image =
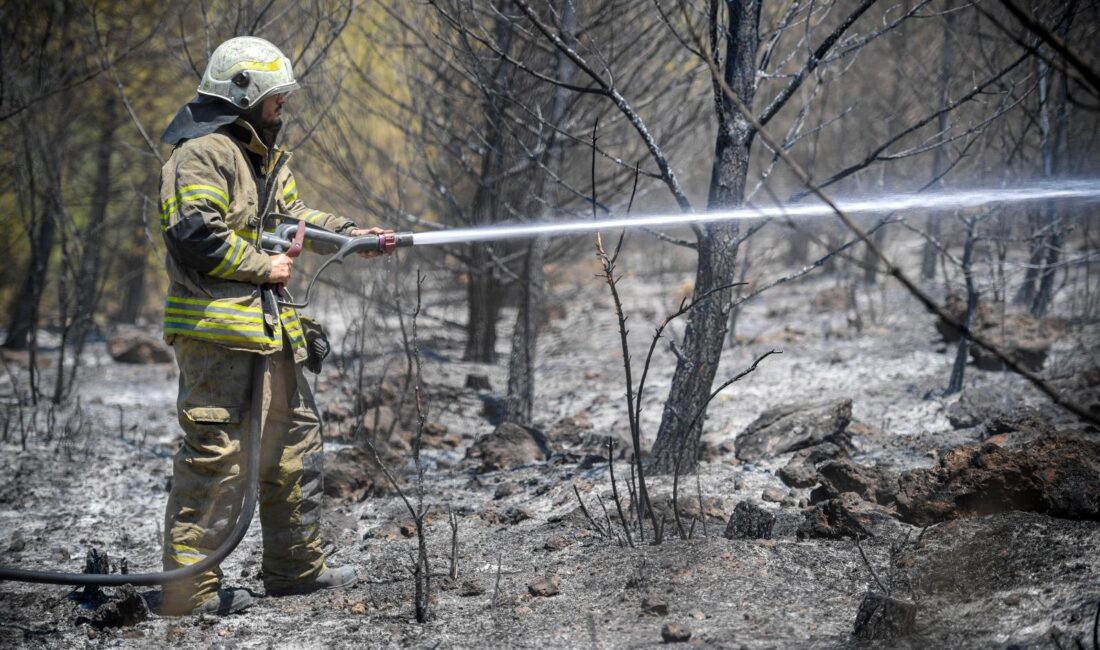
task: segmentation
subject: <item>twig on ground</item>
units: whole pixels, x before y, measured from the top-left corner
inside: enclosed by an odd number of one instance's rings
[[[501,575],[502,571],[502,554],[498,552],[498,563],[495,578],[494,588],[491,603],[491,610],[495,611],[497,606]]]
[[[855,537],[856,544],[860,554],[868,570],[873,578],[885,595],[889,596],[890,592],[883,584],[877,575],[872,565],[864,551],[860,542],[860,537],[857,533]]]
[[[614,462],[613,458],[614,438],[608,437],[608,465],[612,491],[612,495],[622,526],[628,546],[634,547],[633,540],[629,528],[629,523],[622,508],[621,501],[618,494],[616,481],[614,473]]]
[[[454,581],[458,579],[458,552],[459,548],[458,521],[457,516],[452,509],[448,506],[448,518],[452,533],[451,546],[450,568],[449,575],[450,579]]]
[[[701,481],[697,470],[696,475],[697,498],[699,506],[699,516],[702,526],[702,531],[703,537],[708,537],[706,525],[706,516],[703,499],[701,492]]]
[[[603,537],[610,537],[590,514],[583,501],[575,484],[573,489],[580,506],[582,512],[586,518],[596,531],[598,533]]]
[[[680,539],[686,541],[687,537],[680,517],[678,503],[678,485],[680,462],[683,452],[683,446],[676,455],[676,459],[674,463],[672,500],[671,503],[673,511],[674,519]]]

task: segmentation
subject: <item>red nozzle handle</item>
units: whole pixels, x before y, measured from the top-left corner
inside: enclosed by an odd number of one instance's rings
[[[298,256],[303,249],[303,244],[306,231],[306,223],[303,221],[299,221],[295,233],[292,244],[285,254],[289,257],[294,258]]]
[[[387,255],[392,253],[397,246],[397,238],[394,230],[384,230],[382,234],[379,235],[379,250]]]

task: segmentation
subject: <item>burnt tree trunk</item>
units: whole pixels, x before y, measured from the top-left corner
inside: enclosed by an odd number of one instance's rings
[[[34,137],[39,125],[29,120],[23,129],[23,152],[25,156],[24,168],[26,175],[26,203],[31,216],[27,231],[30,242],[29,259],[18,291],[12,296],[8,311],[10,315],[7,325],[7,334],[3,345],[5,349],[26,350],[32,343],[37,325],[40,304],[46,285],[50,257],[54,246],[57,230],[55,210],[50,199],[42,200],[49,191],[41,189],[40,172],[44,158],[42,148]]]
[[[1065,79],[1063,75],[1054,107],[1054,125],[1050,119],[1050,92],[1052,75],[1044,62],[1040,61],[1040,77],[1039,82],[1042,108],[1040,112],[1040,126],[1043,175],[1047,179],[1055,177],[1062,171],[1060,163],[1063,158],[1067,116]],[[1049,231],[1046,237],[1045,254],[1037,280],[1038,287],[1030,306],[1031,313],[1036,316],[1045,316],[1053,302],[1055,275],[1061,259],[1061,252],[1065,242],[1061,219],[1053,202],[1047,202],[1043,208],[1043,220]]]
[[[495,349],[503,286],[494,258],[494,251],[491,245],[476,243],[468,247],[467,321],[464,360],[491,364],[496,361]],[[497,64],[485,93],[485,152],[482,156],[478,187],[473,202],[472,225],[485,225],[497,222],[501,205],[500,186],[504,157],[502,149],[505,142],[503,104],[506,100],[507,67],[502,56]],[[498,10],[494,28],[494,38],[503,52],[507,53],[511,50],[512,23]]]
[[[689,473],[695,468],[704,410],[719,363],[730,316],[732,289],[727,289],[711,295],[690,311],[683,342],[652,454],[651,466],[654,471]],[[754,132],[715,80],[714,89],[718,127],[707,209],[725,209],[739,206],[743,200]],[[710,12],[711,56],[719,63],[719,34],[725,34],[725,59],[722,68],[725,82],[751,110],[755,91],[756,58],[761,0],[726,0],[727,25],[723,31],[718,24],[719,1],[711,0]],[[705,225],[698,241],[698,263],[693,298],[697,299],[718,287],[733,283],[736,278],[736,241],[740,232],[736,222]]]
[[[974,219],[967,219],[966,224],[966,236],[962,261],[962,270],[964,275],[967,292],[967,307],[963,324],[967,330],[961,334],[947,389],[945,394],[950,395],[960,392],[963,387],[965,370],[970,348],[970,338],[968,334],[974,324],[974,317],[977,310],[979,297],[973,278],[973,255],[976,224]]]
[[[125,271],[119,279],[122,293],[118,309],[114,312],[114,319],[118,322],[130,324],[135,323],[140,315],[145,301],[146,287],[146,263],[148,252],[148,243],[143,226],[140,222],[140,208],[137,222],[127,229],[129,238],[124,252],[121,257],[119,267]]]
[[[946,12],[943,18],[943,41],[941,53],[940,86],[939,90],[940,100],[943,105],[949,104],[949,82],[954,72],[954,53],[952,29],[954,20],[954,12]],[[942,235],[941,218],[934,214],[927,219],[927,230],[930,241],[925,242],[922,252],[921,274],[923,278],[930,280],[935,278],[937,260],[940,254],[933,242],[938,242]],[[944,146],[938,146],[933,153],[933,177],[938,179],[945,174],[947,161]],[[944,111],[937,117],[937,128],[939,133],[946,134],[950,126],[950,111]],[[937,184],[942,186],[942,181],[937,180]]]
[[[512,337],[504,420],[530,426],[533,416],[535,379],[534,374],[538,338],[544,310],[544,274],[543,269],[546,247],[545,239],[537,238],[528,243],[524,256],[520,302]],[[573,0],[562,0],[559,10],[559,34],[570,47],[575,46],[576,12]],[[548,119],[549,124],[559,126],[564,119],[569,100],[569,90],[559,85],[553,93]],[[550,205],[547,195],[547,173],[536,168],[536,180],[530,205]],[[559,50],[556,54],[556,78],[567,82],[573,77],[574,65],[566,54]],[[545,166],[557,153],[557,129],[550,129],[542,157]]]
[[[1050,201],[1036,209],[1031,218],[1033,240],[1030,258],[1024,281],[1016,297],[1017,302],[1026,304],[1034,316],[1045,316],[1053,301],[1055,275],[1061,259],[1061,250],[1064,244],[1063,226],[1055,205]],[[1038,117],[1041,171],[1044,179],[1054,178],[1062,171],[1060,163],[1067,152],[1066,140],[1067,134],[1066,80],[1063,75],[1054,109],[1054,125],[1051,124],[1051,91],[1053,75],[1046,62],[1041,57],[1036,59],[1039,102]],[[1068,36],[1068,31],[1077,2],[1069,2],[1066,7],[1059,36],[1064,39]]]
[[[63,246],[63,254],[69,259],[75,252],[77,259],[66,264],[72,271],[70,282],[73,294],[61,309],[70,312],[70,318],[62,323],[62,342],[53,398],[54,403],[60,404],[74,385],[78,371],[86,337],[94,325],[94,317],[102,291],[103,250],[107,241],[107,212],[112,193],[112,154],[118,122],[117,103],[113,94],[108,94],[103,106],[95,156],[95,190],[80,241],[74,243],[70,250]],[[73,360],[71,369],[66,377],[63,362],[69,345],[71,347]]]
[[[47,206],[40,217],[32,225],[30,257],[18,292],[14,294],[9,305],[10,318],[8,324],[7,335],[2,347],[7,349],[20,350],[27,349],[38,319],[39,307],[46,283],[49,257],[54,245],[56,233],[56,224],[52,208]]]
[[[469,247],[468,267],[466,344],[463,359],[483,363],[495,363],[496,357],[497,325],[500,313],[502,285],[494,264],[491,247],[483,244],[474,244]]]
[[[523,284],[521,291],[521,298],[511,342],[507,391],[504,420],[529,426],[532,421],[535,382],[534,373],[538,338],[543,309],[545,240],[539,237],[529,243],[524,257]]]
[[[134,324],[142,314],[145,305],[148,282],[147,277],[148,256],[152,246],[145,213],[153,207],[139,196],[134,205],[127,209],[134,211],[132,216],[128,217],[123,227],[125,234],[120,241],[121,253],[117,267],[119,271],[117,290],[120,294],[117,298],[117,307],[111,317],[116,322]],[[141,187],[157,187],[159,169],[151,165]]]
[[[30,350],[32,396],[37,404],[36,355],[36,337],[41,300],[45,290],[50,258],[56,238],[59,216],[53,204],[60,200],[48,194],[54,185],[59,186],[68,118],[64,113],[69,109],[68,105],[60,107],[60,115],[45,107],[27,115],[21,126],[26,181],[27,213],[32,215],[28,229],[30,240],[30,255],[20,288],[11,299],[6,339],[1,347],[8,349]],[[64,57],[51,57],[46,53],[55,48],[62,52],[71,51],[74,45],[71,26],[75,3],[63,2],[47,4],[46,21],[57,23],[54,28],[45,32],[39,47],[38,75],[43,78],[62,78],[71,62]]]

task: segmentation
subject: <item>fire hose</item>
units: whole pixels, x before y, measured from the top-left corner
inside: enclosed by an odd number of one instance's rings
[[[242,444],[246,448],[245,485],[236,521],[225,540],[207,556],[194,564],[161,572],[113,574],[73,573],[19,569],[12,567],[0,567],[0,582],[9,581],[86,586],[118,586],[127,585],[144,586],[161,585],[197,576],[215,568],[237,548],[251,524],[257,503],[261,448],[260,440],[263,426],[263,406],[264,384],[268,361],[265,355],[256,355],[252,373],[252,393],[249,426]],[[271,252],[282,252],[294,258],[300,253],[307,237],[318,252],[335,247],[335,251],[319,268],[308,283],[303,301],[297,302],[277,295],[274,287],[266,285],[260,288],[266,300],[272,300],[284,305],[299,308],[306,306],[313,286],[320,274],[332,264],[342,263],[343,259],[354,253],[374,251],[389,253],[395,248],[412,245],[412,234],[386,231],[380,235],[349,237],[310,227],[301,221],[283,223],[272,233],[263,233],[260,247]]]
[[[248,450],[245,471],[245,490],[235,524],[225,541],[204,558],[194,564],[162,572],[125,574],[70,573],[19,569],[10,567],[0,567],[0,581],[13,581],[81,586],[116,586],[129,585],[142,586],[161,585],[184,579],[191,578],[215,568],[238,546],[251,524],[257,500],[261,446],[260,439],[263,422],[262,399],[268,357],[256,354],[252,374],[252,392],[250,422],[243,444]]]

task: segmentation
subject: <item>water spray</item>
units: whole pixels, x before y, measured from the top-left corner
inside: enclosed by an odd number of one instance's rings
[[[828,217],[834,214],[833,207],[816,200],[778,206],[746,207],[716,212],[613,217],[599,220],[582,220],[537,224],[498,225],[475,228],[463,228],[410,234],[412,241],[408,245],[434,245],[493,241],[548,236],[570,235],[616,228],[671,227],[720,222],[778,218],[806,219]],[[834,203],[847,214],[877,214],[917,210],[937,212],[968,209],[997,204],[1014,204],[1050,200],[1093,199],[1100,198],[1100,180],[1073,180],[1005,188],[985,188],[915,193],[901,193],[862,198],[834,199]]]
[[[709,223],[781,218],[799,220],[829,217],[834,214],[834,208],[818,199],[784,205],[772,206],[752,206],[722,211],[611,217],[597,220],[576,220],[545,223],[509,224],[419,232],[402,232],[386,231],[382,234],[350,237],[315,228],[285,215],[279,215],[285,221],[272,233],[266,233],[261,241],[264,249],[275,251],[300,250],[303,236],[321,252],[332,252],[308,282],[304,297],[300,302],[286,296],[281,302],[287,306],[302,308],[308,305],[312,288],[323,271],[354,253],[367,252],[389,253],[400,247],[479,243],[540,237],[567,236],[618,228],[670,228]],[[881,214],[915,211],[936,212],[972,209],[996,205],[1010,205],[1053,200],[1084,200],[1100,198],[1100,180],[1068,180],[1005,188],[979,188],[912,193],[896,193],[867,197],[834,199],[836,206],[847,215]]]

